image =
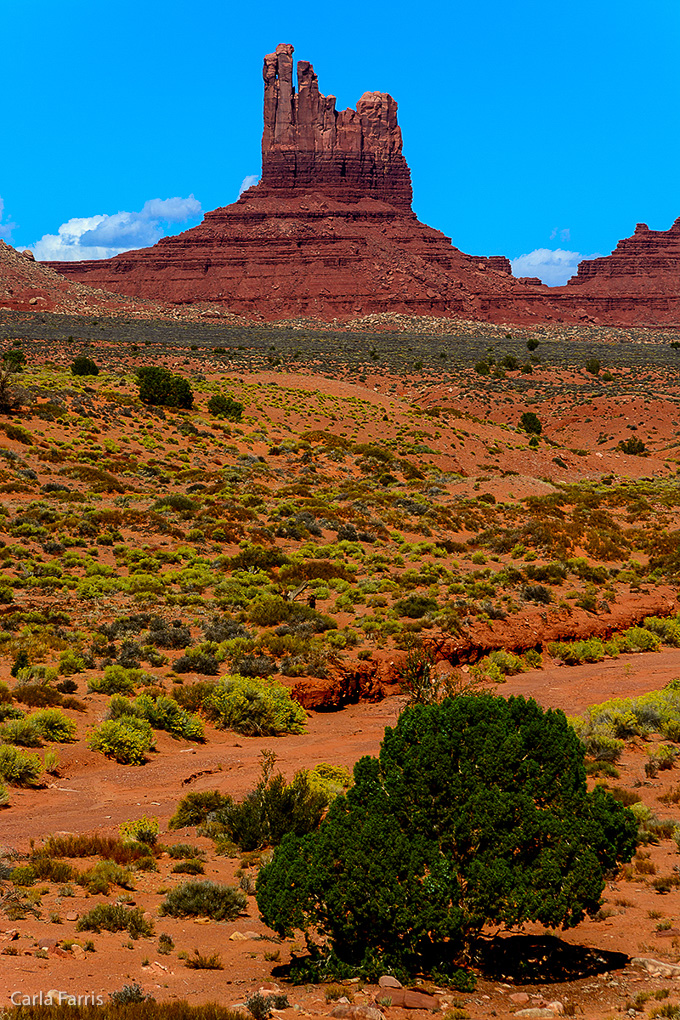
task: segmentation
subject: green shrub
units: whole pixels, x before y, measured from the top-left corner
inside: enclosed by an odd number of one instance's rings
[[[211,791],[201,791],[191,792],[181,799],[175,812],[168,824],[170,831],[190,826],[201,825],[206,819],[209,814],[231,803],[231,798],[222,794],[216,790]]]
[[[637,437],[631,437],[626,440],[621,440],[618,444],[618,448],[624,453],[628,455],[639,456],[646,456],[648,453],[645,443]]]
[[[119,835],[123,843],[142,843],[148,846],[154,846],[158,840],[160,829],[158,818],[154,817],[147,817],[145,813],[141,818],[123,823],[119,826]]]
[[[637,831],[635,819],[600,787],[590,794],[586,787],[582,747],[561,711],[543,711],[534,701],[478,695],[449,698],[440,705],[417,705],[402,712],[394,729],[387,728],[378,759],[363,757],[354,767],[355,784],[344,797],[335,798],[319,830],[305,837],[287,836],[257,876],[257,901],[263,921],[281,936],[301,929],[309,942],[324,940],[336,958],[351,967],[401,967],[408,973],[445,972],[485,924],[516,926],[528,920],[569,928],[599,909],[605,874],[633,856]],[[316,945],[320,955],[329,949]]]
[[[31,865],[35,872],[38,879],[44,881],[49,881],[60,884],[68,883],[76,879],[78,874],[76,870],[70,865],[63,861],[55,860],[43,849],[34,854],[31,860]]]
[[[268,755],[265,759],[262,778],[255,789],[240,803],[230,802],[210,815],[205,826],[205,833],[213,837],[226,836],[243,851],[247,852],[268,846],[278,845],[287,833],[292,832],[300,836],[317,829],[329,800],[325,793],[312,787],[307,771],[298,771],[289,785],[280,773],[273,776],[272,772],[275,756]]]
[[[540,435],[542,431],[542,425],[537,415],[533,412],[525,412],[520,416],[519,426],[522,430],[530,434]]]
[[[661,637],[644,627],[634,626],[624,631],[623,634],[616,637],[615,642],[618,648],[619,652],[637,653],[651,651],[657,651],[661,643]]]
[[[84,671],[86,667],[83,658],[71,649],[68,649],[61,653],[59,664],[59,672],[61,675],[70,676]]]
[[[146,754],[154,745],[151,726],[147,721],[131,716],[126,716],[117,720],[107,720],[98,725],[91,733],[88,742],[91,748],[122,764],[141,765],[146,762]]]
[[[99,932],[103,930],[114,932],[126,930],[133,939],[140,937],[148,937],[153,935],[153,926],[145,920],[142,910],[137,907],[131,908],[118,904],[107,904],[100,904],[79,919],[76,927],[78,931],[92,931]]]
[[[62,743],[74,741],[76,737],[77,727],[75,722],[66,716],[58,708],[47,708],[36,711],[28,717],[28,721],[32,723],[45,740]]]
[[[592,357],[586,360],[585,366],[585,370],[591,374],[595,375],[599,374],[601,368],[601,364],[599,359],[595,357]]]
[[[98,833],[72,835],[61,836],[50,836],[42,849],[45,854],[54,857],[78,858],[98,856],[103,858],[112,860],[119,864],[125,865],[131,863],[148,854],[148,847],[140,844],[123,844],[120,840],[107,836],[102,836]]]
[[[36,883],[37,877],[35,870],[30,864],[13,868],[9,876],[14,885],[21,886],[30,886]]]
[[[663,739],[680,743],[680,679],[672,681],[661,690],[650,692],[634,699],[612,699],[597,705],[590,706],[584,714],[570,721],[579,736],[584,743],[588,754],[599,760],[616,761],[622,750],[624,740],[637,736],[646,738],[655,733],[659,733]]]
[[[180,917],[205,916],[217,921],[232,921],[245,912],[247,901],[244,893],[234,887],[210,881],[187,881],[177,886],[169,892],[160,907],[160,913],[167,916]]]
[[[300,704],[292,699],[287,688],[277,681],[242,677],[238,675],[228,675],[221,678],[208,697],[206,704],[216,716],[222,726],[250,736],[275,736],[287,733],[303,733],[307,714]]]
[[[137,369],[137,376],[139,387],[139,397],[142,402],[154,406],[166,406],[182,408],[191,408],[193,404],[193,393],[189,382],[181,376],[172,373],[167,369],[160,367],[145,366]]]
[[[165,848],[172,860],[195,859],[199,860],[206,857],[205,852],[196,846],[184,843],[179,843]]]
[[[181,861],[172,868],[172,873],[196,875],[201,875],[205,873],[205,869],[201,861],[194,859],[186,859]]]
[[[115,695],[112,699],[108,715],[113,719],[134,716],[147,720],[153,728],[167,731],[176,737],[194,741],[204,741],[204,726],[201,719],[180,706],[174,699],[160,694],[156,695],[142,694],[132,702],[119,695]]]
[[[105,668],[103,677],[89,677],[88,682],[88,690],[93,693],[112,694],[133,694],[138,685],[148,678],[142,669],[131,668],[127,669],[119,665],[110,665]]]
[[[322,793],[329,804],[337,796],[347,791],[353,784],[353,776],[346,768],[325,763],[319,763],[307,773],[309,785],[312,791]]]
[[[99,894],[108,895],[111,886],[116,885],[128,890],[134,889],[130,871],[112,860],[98,862],[92,867],[78,877],[78,882],[92,895]]]
[[[436,599],[420,594],[412,594],[395,602],[392,608],[396,615],[413,619],[420,619],[428,613],[436,612],[439,608]]]
[[[10,745],[0,745],[0,778],[13,785],[24,786],[33,786],[38,784],[43,771],[43,764],[39,755],[29,753]]]
[[[643,625],[645,629],[659,636],[664,644],[680,647],[680,616],[675,616],[666,618],[658,617],[646,617],[643,621]]]
[[[11,744],[20,745],[26,747],[36,747],[41,745],[42,741],[40,732],[33,722],[29,718],[23,717],[9,719],[0,729],[0,739],[5,742]]]
[[[99,373],[99,368],[93,360],[86,356],[80,355],[74,359],[71,365],[71,373],[75,376],[97,376]]]
[[[215,394],[208,400],[208,409],[211,415],[220,417],[224,417],[233,422],[241,422],[243,411],[243,404],[235,400],[231,395]]]
[[[597,638],[569,642],[549,642],[548,647],[549,654],[554,658],[559,659],[569,665],[573,665],[585,662],[598,662],[605,658],[606,651],[603,642]]]

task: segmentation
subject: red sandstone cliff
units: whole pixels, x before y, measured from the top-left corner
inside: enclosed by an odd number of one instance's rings
[[[612,324],[650,325],[659,324],[680,324],[680,218],[666,231],[651,231],[646,224],[638,223],[633,235],[620,241],[610,256],[580,262],[577,273],[564,288],[553,288],[548,292],[559,307],[570,309],[578,305],[585,307],[600,322]]]
[[[531,317],[533,303],[544,303],[543,289],[513,279],[507,258],[470,257],[458,251],[442,233],[420,223],[412,212],[410,171],[403,155],[396,101],[386,93],[364,93],[354,110],[336,111],[334,97],[321,95],[312,65],[303,60],[297,64],[297,90],[293,82],[293,46],[281,45],[264,60],[264,121],[261,181],[234,204],[209,212],[197,228],[163,239],[151,248],[126,253],[109,260],[49,264],[69,277],[121,293],[183,303],[218,300],[234,311],[271,319],[306,313],[326,318],[376,311],[451,314],[502,319]]]

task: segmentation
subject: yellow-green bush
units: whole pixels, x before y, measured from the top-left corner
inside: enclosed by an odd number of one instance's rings
[[[235,674],[222,677],[207,697],[206,705],[216,716],[222,726],[246,735],[263,736],[274,736],[286,733],[303,733],[307,714],[300,704],[292,699],[287,688],[277,681],[243,677]]]
[[[145,763],[147,753],[154,745],[151,726],[147,721],[133,716],[126,716],[116,720],[105,720],[92,731],[88,740],[89,747],[122,764],[140,765]]]

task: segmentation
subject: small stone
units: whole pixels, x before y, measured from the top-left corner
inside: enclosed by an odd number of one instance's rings
[[[85,951],[81,945],[74,944],[71,951],[74,958],[79,959],[83,959],[86,955]]]
[[[559,1015],[564,1015],[564,1007],[561,1001],[555,1000],[547,1003],[547,1008]]]
[[[519,993],[514,993],[509,996],[509,1000],[517,1005],[521,1005],[529,1002],[529,995],[524,992],[517,992]]]
[[[68,921],[77,921],[79,917],[79,913],[75,911],[71,911],[65,914],[65,919]]]
[[[379,987],[396,988],[403,988],[402,984],[396,978],[391,975],[382,975],[379,980]]]
[[[531,1007],[529,1008],[517,1011],[514,1015],[516,1017],[521,1017],[532,1018],[532,1020],[548,1020],[555,1017],[555,1013],[546,1007]]]

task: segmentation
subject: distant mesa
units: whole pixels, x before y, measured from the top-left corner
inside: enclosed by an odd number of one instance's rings
[[[321,95],[312,64],[298,60],[295,83],[292,45],[282,44],[264,58],[264,120],[261,179],[233,204],[209,212],[199,226],[146,248],[98,261],[45,263],[68,278],[122,294],[180,304],[213,301],[234,312],[268,320],[303,315],[344,318],[374,312],[452,315],[495,321],[522,322],[558,321],[651,324],[680,322],[680,220],[667,232],[655,232],[642,225],[609,256],[580,263],[577,275],[563,288],[546,288],[538,278],[514,279],[508,258],[464,255],[440,232],[419,222],[412,210],[411,176],[403,152],[395,99],[386,93],[366,92],[352,109],[337,111],[335,97]]]

